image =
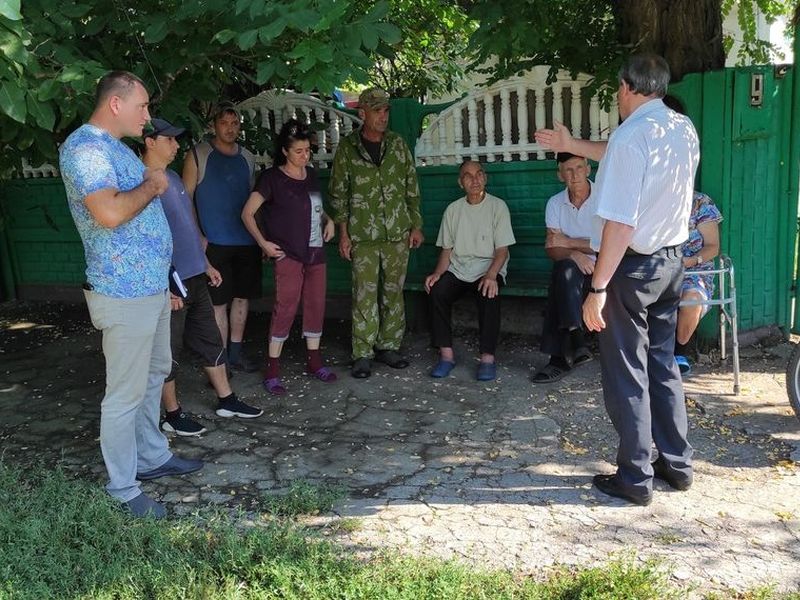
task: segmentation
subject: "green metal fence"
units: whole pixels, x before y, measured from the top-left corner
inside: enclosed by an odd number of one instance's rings
[[[740,324],[742,330],[771,324],[791,329],[797,218],[797,161],[790,160],[793,86],[791,68],[752,67],[691,75],[670,90],[682,99],[700,134],[702,158],[697,187],[716,200],[725,218],[721,228],[723,251],[731,256],[737,268]],[[0,186],[0,260],[6,297],[24,286],[81,285],[84,267],[82,247],[70,217],[60,179],[9,180]],[[544,229],[544,208],[547,198],[560,189],[553,160],[486,164],[489,191],[508,202],[518,243],[511,251],[508,293],[544,296],[551,263],[543,251]],[[457,184],[457,168],[452,166],[420,167],[419,171],[426,244],[411,255],[407,286],[416,290],[437,261],[435,243],[441,216],[447,203],[463,195]],[[349,264],[339,258],[334,244],[329,247],[329,293],[348,294],[350,289]],[[394,107],[393,123],[410,123],[425,110],[406,101]],[[758,107],[751,104],[752,77],[760,75],[764,99]],[[267,265],[263,276],[268,289],[271,285],[271,272]],[[321,179],[326,186],[328,173],[322,172]],[[710,337],[714,335],[713,327],[704,330]]]
[[[792,186],[792,162],[789,157],[793,91],[792,70],[784,67],[759,66],[691,75],[670,90],[682,99],[700,134],[702,156],[696,187],[714,199],[724,216],[721,231],[722,251],[732,257],[736,270],[740,327],[744,329],[776,324],[787,331],[792,327],[793,274],[798,202],[796,184]],[[760,86],[762,93],[760,102],[752,97],[753,85]]]

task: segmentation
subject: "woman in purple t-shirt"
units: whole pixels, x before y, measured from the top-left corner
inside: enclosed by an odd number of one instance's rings
[[[308,165],[310,157],[310,135],[306,127],[294,118],[284,124],[277,139],[273,167],[263,172],[242,211],[242,218],[246,227],[266,256],[274,260],[275,296],[270,327],[266,375],[263,385],[270,393],[278,395],[286,392],[280,378],[280,356],[301,300],[303,304],[303,333],[307,346],[307,371],[324,382],[334,382],[338,377],[324,365],[319,350],[323,324],[326,293],[326,272],[324,243],[334,237],[334,223],[324,212],[319,183],[313,168]]]

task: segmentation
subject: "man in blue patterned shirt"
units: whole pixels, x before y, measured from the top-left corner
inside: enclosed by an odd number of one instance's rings
[[[202,461],[181,459],[170,452],[166,438],[159,429],[159,412],[162,383],[170,371],[170,308],[167,286],[172,247],[171,234],[158,196],[166,190],[168,181],[164,169],[148,170],[120,138],[140,135],[149,117],[149,96],[141,80],[129,72],[113,71],[101,78],[96,89],[96,106],[90,120],[69,136],[60,149],[60,165],[70,210],[84,245],[87,266],[84,290],[92,324],[103,332],[103,350],[106,361],[106,392],[101,405],[100,445],[110,480],[105,489],[136,516],[165,517],[164,507],[140,491],[138,481],[192,472],[203,467]]]

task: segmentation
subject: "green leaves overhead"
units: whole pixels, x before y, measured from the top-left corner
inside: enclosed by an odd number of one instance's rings
[[[742,44],[737,57],[740,64],[750,62],[761,64],[775,60],[776,54],[770,43],[758,38],[757,11],[769,22],[780,16],[791,17],[797,0],[524,0],[478,0],[469,3],[469,16],[480,25],[470,40],[469,53],[472,60],[470,66],[488,72],[492,80],[507,78],[536,65],[548,65],[574,72],[593,73],[596,86],[615,81],[617,68],[625,56],[633,50],[650,50],[664,55],[678,75],[689,72],[721,68],[727,51],[731,48],[733,40],[728,38],[723,52],[722,43],[722,18],[735,12],[739,25]]]
[[[20,123],[24,123],[27,113],[25,101],[25,93],[14,81],[4,81],[0,86],[0,109],[10,118]]]
[[[328,92],[345,81],[366,82],[378,48],[399,42],[400,30],[387,20],[390,4],[385,0],[363,7],[353,0],[141,0],[134,3],[111,0],[26,0],[22,8],[19,1],[0,0],[0,152],[1,176],[18,163],[22,155],[35,164],[54,157],[55,145],[92,113],[95,82],[110,69],[128,69],[144,79],[151,94],[151,111],[189,125],[198,136],[205,127],[210,107],[223,97],[237,101],[256,94],[266,87]]]
[[[344,83],[381,85],[396,95],[423,98],[455,91],[468,65],[488,66],[492,76],[502,78],[537,64],[550,64],[605,76],[626,49],[619,41],[616,8],[626,3],[622,0],[141,0],[126,2],[116,0],[33,0],[0,0],[0,177],[24,158],[35,164],[54,159],[56,144],[92,113],[95,82],[109,69],[128,69],[144,79],[151,94],[151,112],[189,126],[197,137],[206,125],[210,109],[221,97],[240,101],[269,87],[327,94]],[[722,11],[737,9],[744,30],[744,55],[764,58],[771,50],[752,33],[758,8],[768,19],[790,12],[795,0],[697,0]]]
[[[20,0],[0,0],[0,15],[10,20],[15,21],[19,20],[23,17],[20,12]]]
[[[52,131],[55,124],[55,113],[51,104],[45,101],[43,102],[38,99],[32,94],[28,94],[26,98],[26,105],[28,114],[39,127],[48,131]]]
[[[350,43],[355,43],[374,50],[377,58],[369,71],[371,82],[392,91],[396,95],[420,98],[434,97],[454,91],[464,72],[464,67],[469,62],[468,41],[478,23],[469,17],[461,6],[475,3],[446,0],[393,0],[387,3],[361,0],[361,9],[369,14],[373,21],[370,27],[351,34]],[[481,4],[491,8],[492,3],[488,0],[478,0]]]

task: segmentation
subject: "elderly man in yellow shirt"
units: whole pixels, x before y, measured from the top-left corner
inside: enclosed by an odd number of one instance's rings
[[[432,329],[432,344],[439,349],[439,360],[430,373],[435,378],[447,377],[455,366],[452,338],[451,317],[452,305],[460,297],[469,292],[476,299],[479,319],[480,359],[476,377],[480,382],[496,379],[495,351],[500,331],[500,288],[505,282],[509,253],[508,247],[515,243],[508,207],[503,200],[486,193],[486,175],[479,161],[468,160],[462,164],[459,173],[459,185],[467,194],[450,204],[445,211],[436,244],[442,249],[435,270],[425,279],[425,288],[430,296],[433,316]]]

